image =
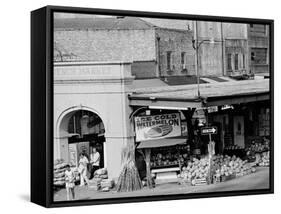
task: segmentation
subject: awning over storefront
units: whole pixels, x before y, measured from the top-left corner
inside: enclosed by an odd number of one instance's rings
[[[200,84],[200,96],[198,99],[197,92],[197,85],[166,86],[164,87],[150,87],[139,89],[135,89],[132,94],[129,95],[130,105],[133,106],[145,106],[152,107],[156,106],[160,108],[173,108],[177,109],[188,108],[199,108],[203,106],[214,106],[230,104],[235,104],[259,101],[269,100],[270,96],[270,89],[269,79],[259,79],[255,80],[249,80],[225,82],[221,82],[209,84]]]
[[[137,149],[149,148],[164,147],[173,146],[177,145],[184,144],[186,143],[186,139],[182,138],[165,138],[167,139],[162,139],[154,140],[144,141],[140,142],[140,143],[137,147]]]

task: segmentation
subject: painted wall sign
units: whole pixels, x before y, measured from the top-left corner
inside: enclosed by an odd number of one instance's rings
[[[148,140],[165,138],[170,137],[181,136],[181,125],[180,114],[178,113],[171,113],[173,114],[169,114],[155,115],[149,116],[135,117],[135,123],[136,141],[144,141]]]

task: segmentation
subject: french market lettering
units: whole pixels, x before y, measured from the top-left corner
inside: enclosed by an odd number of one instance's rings
[[[167,114],[148,116],[139,117],[135,117],[136,142],[137,141],[142,141],[154,139],[159,139],[169,137],[180,136],[181,134],[181,124],[180,117],[179,113],[174,113],[172,114]]]

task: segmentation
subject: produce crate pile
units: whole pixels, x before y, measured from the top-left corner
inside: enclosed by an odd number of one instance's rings
[[[213,157],[212,162],[212,168],[213,182],[215,183],[219,182],[224,181],[248,174],[257,171],[254,167],[246,161],[244,161],[238,157],[234,156],[231,157],[226,155],[218,155]],[[192,161],[188,161],[186,166],[182,167],[181,173],[179,174],[179,178],[181,179],[180,183],[184,182],[188,184],[195,185],[199,185],[206,184],[208,180],[209,172],[209,162],[208,158],[203,158],[199,159],[193,158]]]
[[[179,174],[179,178],[183,179],[183,181],[187,184],[195,185],[198,184],[204,184],[208,183],[206,182],[208,174],[209,167],[209,163],[207,158],[201,158],[200,160],[195,158],[193,158],[192,161],[187,161],[187,165],[183,167],[181,173]]]
[[[151,156],[151,168],[155,168],[171,166],[177,165],[180,163],[182,164],[187,161],[188,157],[188,152],[190,149],[188,145],[179,145],[176,147],[168,147],[164,149],[163,148],[153,152]]]
[[[264,152],[260,154],[256,154],[256,162],[257,166],[261,166],[264,167],[264,166],[268,167],[270,164],[270,152],[268,151],[269,152]]]
[[[256,171],[256,169],[246,160],[243,161],[241,158],[234,156],[230,157],[230,156],[217,155],[219,156],[215,156],[213,160],[214,164],[215,171],[214,175],[217,177],[221,177],[221,180],[224,181],[237,177],[246,175]]]
[[[269,166],[270,164],[270,151],[269,140],[265,139],[264,142],[259,142],[253,143],[246,149],[247,151],[248,159],[252,160],[257,166]]]
[[[252,144],[248,147],[245,149],[248,151],[257,152],[261,152],[268,151],[269,149],[269,142],[267,141],[263,143],[259,142]]]

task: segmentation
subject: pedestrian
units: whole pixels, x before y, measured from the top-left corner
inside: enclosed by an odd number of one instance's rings
[[[78,171],[80,174],[80,186],[84,186],[86,181],[86,184],[90,183],[88,182],[87,173],[87,164],[89,163],[88,158],[84,155],[86,154],[82,153],[80,155],[79,164]]]
[[[73,201],[75,198],[75,193],[74,189],[75,185],[75,175],[73,171],[71,170],[70,165],[68,165],[66,166],[65,177],[65,183],[67,195],[67,200],[70,200],[71,197]]]
[[[100,155],[96,148],[97,147],[93,147],[92,152],[90,156],[90,162],[92,166],[91,176],[91,180],[94,176],[95,171],[99,169],[100,167]]]

